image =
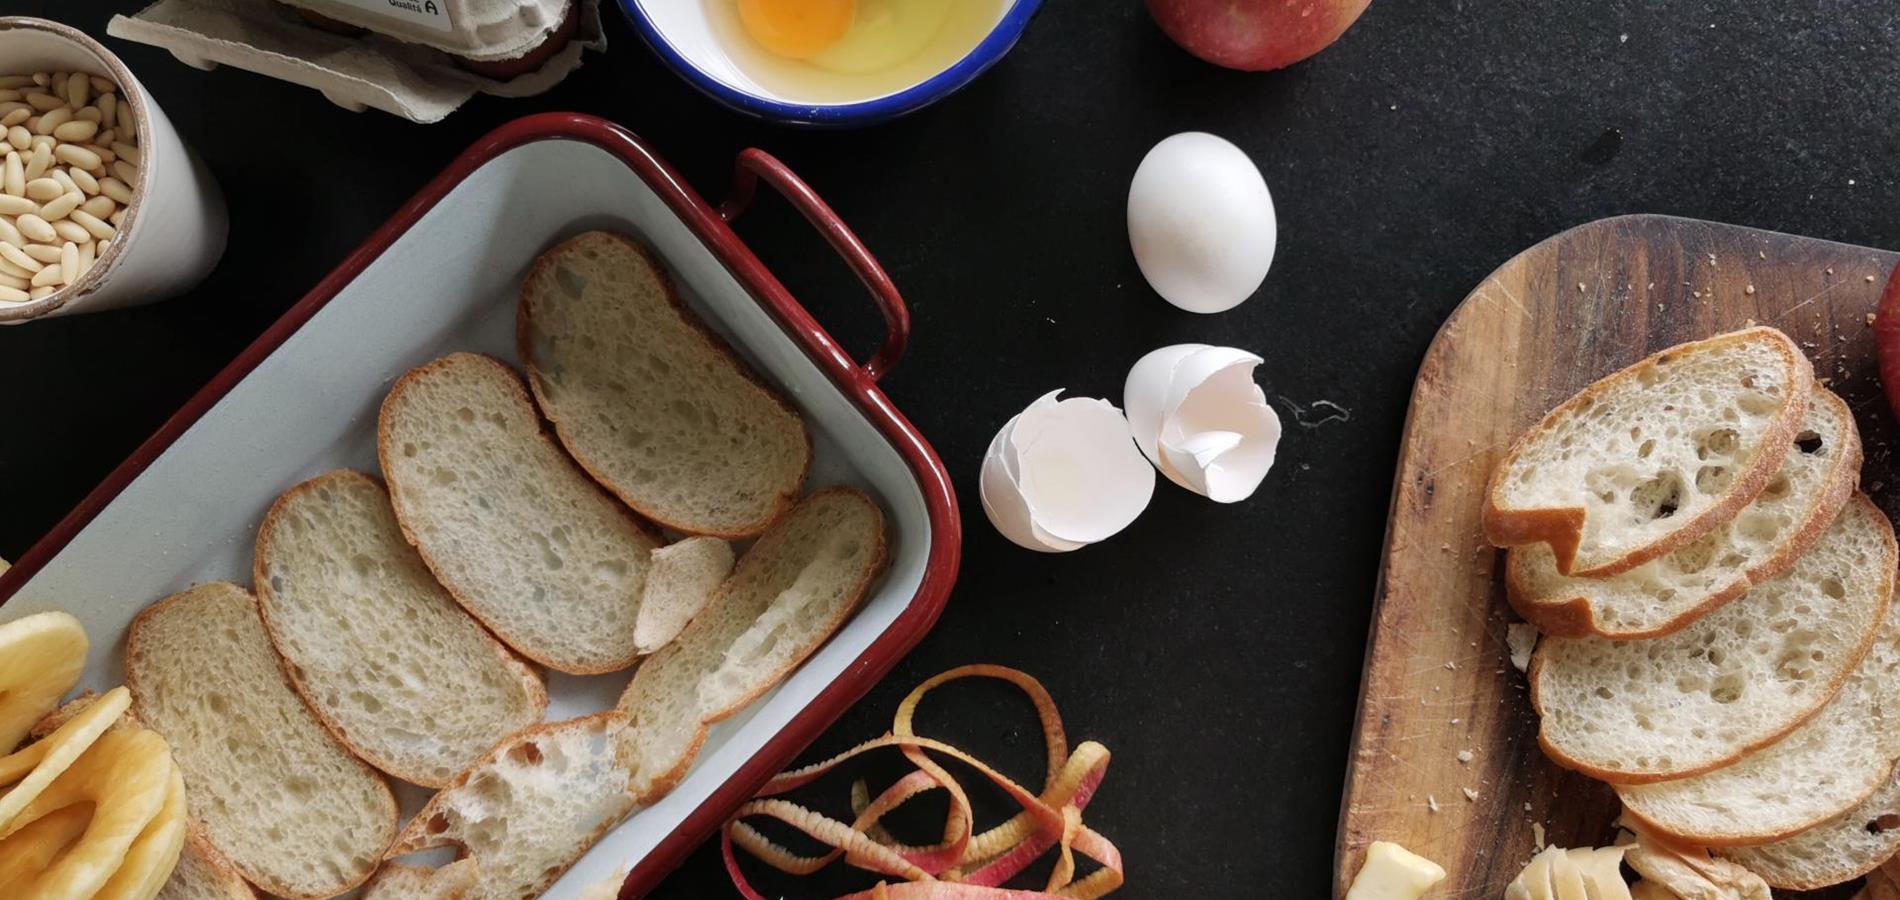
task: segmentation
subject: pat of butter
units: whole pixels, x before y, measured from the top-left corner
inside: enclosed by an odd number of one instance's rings
[[[1369,846],[1365,861],[1352,883],[1345,900],[1417,900],[1428,890],[1447,876],[1442,867],[1393,843],[1378,840]]]

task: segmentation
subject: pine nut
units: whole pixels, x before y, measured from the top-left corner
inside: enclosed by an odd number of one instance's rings
[[[116,178],[129,185],[137,184],[139,180],[138,168],[123,161],[115,161],[111,167],[111,171]]]
[[[63,101],[47,93],[35,91],[25,95],[23,101],[42,113],[61,107],[65,105]]]
[[[75,113],[74,118],[75,120],[92,122],[98,125],[102,122],[103,114],[97,106],[88,106]]]
[[[0,301],[16,303],[29,302],[32,298],[27,291],[8,286],[0,286]]]
[[[13,89],[0,88],[0,102],[17,102],[23,97],[23,93],[19,90]]]
[[[33,85],[34,81],[31,75],[16,75],[12,76],[0,76],[0,88],[11,89],[15,90]]]
[[[0,173],[0,191],[19,197],[25,197],[25,182],[23,161],[17,150],[6,154],[3,173]]]
[[[81,275],[93,266],[95,259],[94,241],[79,245],[79,256],[78,270]]]
[[[69,216],[69,222],[77,224],[94,237],[102,239],[109,239],[115,236],[116,230],[113,226],[81,210],[75,210]],[[21,231],[26,232],[23,222]],[[23,215],[22,219],[33,218]],[[28,237],[33,237],[29,232]]]
[[[44,71],[32,73],[31,78],[33,84],[42,87],[49,85],[52,77],[51,73]]]
[[[116,131],[108,127],[107,129],[98,133],[95,137],[95,142],[108,146],[117,139]]]
[[[92,140],[99,130],[98,124],[92,121],[78,120],[72,120],[58,125],[52,129],[52,133],[58,140],[83,143]],[[113,151],[122,157],[127,156],[115,147]]]
[[[47,176],[60,183],[64,193],[80,192],[80,188],[65,168],[52,168]]]
[[[141,152],[137,148],[122,142],[111,144],[110,149],[118,158],[127,162],[134,166],[142,166]]]
[[[90,82],[86,76],[76,74],[68,80],[65,97],[73,110],[85,107],[91,98]]]
[[[42,205],[38,214],[43,219],[53,222],[66,218],[69,214],[81,206],[84,197],[79,193],[73,192],[63,194],[59,197]]]
[[[32,134],[26,127],[15,125],[9,128],[7,132],[7,142],[16,150],[28,150],[32,143]]]
[[[24,278],[14,276],[8,274],[0,273],[0,287],[6,287],[16,289],[23,292],[30,287],[30,277]]]
[[[62,273],[64,284],[70,284],[78,279],[82,273],[80,268],[79,247],[76,242],[68,242],[63,245],[59,267]]]
[[[122,205],[130,203],[132,196],[131,189],[124,182],[109,176],[98,179],[101,193]]]
[[[77,145],[99,157],[103,164],[109,165],[117,160],[117,156],[110,148],[96,144],[90,143]]]
[[[0,194],[0,216],[15,216],[26,213],[36,212],[37,204],[27,198],[9,195]]]
[[[69,73],[65,72],[52,72],[48,86],[48,92],[62,100],[66,98]]]
[[[32,287],[29,292],[30,298],[36,300],[49,296],[57,291],[57,287],[50,285]]]
[[[115,229],[121,227],[126,211],[122,209],[110,215],[107,220]]]
[[[45,243],[54,241],[57,237],[57,232],[53,229],[52,225],[34,214],[24,214],[16,217],[15,224],[22,234],[31,241]]]
[[[115,95],[108,93],[99,97],[96,106],[101,111],[101,124],[108,129],[112,129],[116,127],[117,100]]]
[[[98,76],[88,76],[88,79],[94,91],[100,95],[109,96],[113,95],[117,89],[116,85],[108,79]]]
[[[47,112],[39,117],[38,124],[33,127],[33,132],[38,135],[52,135],[56,128],[71,121],[73,109],[64,106]]]
[[[25,252],[22,248],[9,243],[0,243],[0,258],[14,267],[15,271],[7,273],[18,276],[23,271],[28,278],[42,270],[43,265]]]
[[[25,186],[26,196],[30,199],[43,203],[61,196],[65,191],[58,181],[50,178],[38,178],[28,182]]]
[[[35,243],[31,243],[22,249],[25,255],[43,264],[57,263],[60,258],[60,248],[54,245]]]
[[[19,125],[30,118],[30,109],[23,106],[19,106],[5,111],[4,114],[0,114],[0,125],[9,128]]]
[[[101,187],[97,179],[89,173],[82,169],[74,168],[69,170],[64,170],[67,177],[73,181],[76,187],[89,197],[99,195]]]
[[[54,230],[57,241],[83,242],[93,237],[90,231],[69,218],[49,224]]]
[[[52,166],[54,161],[51,149],[45,145],[36,145],[27,159],[24,174],[29,182],[43,176]]]
[[[0,275],[20,279],[29,283],[31,278],[34,273],[18,266],[5,258],[0,258]]]
[[[62,161],[87,170],[95,170],[102,167],[103,163],[100,157],[91,151],[77,145],[69,144],[60,144],[54,150],[55,157]]]
[[[30,283],[35,287],[50,286],[57,286],[63,283],[63,273],[57,264],[46,266],[33,276]]]
[[[117,210],[117,206],[109,197],[97,196],[90,199],[85,200],[79,204],[78,208],[95,217],[104,219],[114,215]]]

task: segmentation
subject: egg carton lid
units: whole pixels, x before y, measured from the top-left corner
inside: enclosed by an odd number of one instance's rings
[[[604,50],[606,45],[596,0],[576,0],[579,19],[574,39],[537,70],[505,81],[487,78],[464,70],[435,49],[380,35],[348,37],[313,28],[284,6],[253,0],[159,0],[131,16],[114,15],[106,31],[115,37],[164,48],[185,64],[208,70],[223,64],[316,89],[337,105],[356,111],[372,107],[422,124],[441,120],[478,92],[510,98],[544,93],[581,65],[583,49]]]
[[[275,0],[388,36],[481,61],[517,59],[538,46],[553,34],[576,0]]]

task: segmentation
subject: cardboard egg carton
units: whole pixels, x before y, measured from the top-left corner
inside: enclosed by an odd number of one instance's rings
[[[572,4],[570,0],[279,0],[333,20],[475,60],[501,60],[518,58],[554,34]]]
[[[422,124],[441,120],[478,92],[510,98],[544,93],[581,65],[583,51],[606,49],[596,0],[574,0],[577,20],[573,39],[533,72],[501,81],[463,69],[454,57],[468,55],[378,32],[350,36],[319,28],[299,16],[296,9],[273,0],[159,0],[131,16],[115,15],[106,29],[111,36],[164,48],[185,64],[208,70],[225,64],[316,89],[337,105],[356,111],[372,107]],[[510,6],[524,0],[373,0],[393,4],[449,3],[464,9]],[[529,3],[559,6],[558,0],[525,0]],[[341,5],[347,0],[326,0]]]

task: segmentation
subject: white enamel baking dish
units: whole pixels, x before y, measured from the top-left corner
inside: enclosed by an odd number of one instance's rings
[[[666,799],[633,815],[570,870],[545,896],[562,899],[632,866],[624,896],[644,894],[722,823],[730,810],[787,763],[906,652],[936,620],[954,579],[961,539],[953,490],[936,454],[875,385],[903,350],[909,320],[894,289],[857,239],[803,183],[763,152],[742,153],[732,196],[717,211],[703,201],[630,133],[602,120],[570,113],[522,118],[492,133],[466,152],[173,417],[0,580],[0,621],[55,607],[78,615],[94,642],[84,688],[105,689],[120,682],[124,630],[137,611],[161,597],[209,579],[248,582],[256,526],[276,495],[301,480],[340,466],[375,471],[374,428],[378,407],[392,381],[407,369],[453,350],[481,351],[515,362],[513,327],[519,283],[534,256],[565,237],[588,228],[622,229],[652,245],[671,270],[683,299],[800,408],[816,440],[811,487],[847,482],[871,493],[885,509],[892,540],[890,568],[856,618],[780,687],[716,729],[689,777]],[[878,302],[889,326],[884,348],[861,366],[841,350],[728,228],[762,178],[798,207],[855,268]],[[549,719],[562,719],[610,707],[630,673],[584,678],[551,674]],[[414,811],[427,792],[402,791],[407,811]]]

